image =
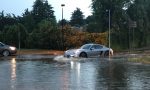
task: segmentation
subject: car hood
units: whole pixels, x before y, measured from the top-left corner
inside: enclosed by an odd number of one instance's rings
[[[9,45],[5,45],[4,48],[6,49],[15,50],[18,49],[14,46]]]
[[[79,50],[80,49],[70,49],[65,52],[75,52]]]

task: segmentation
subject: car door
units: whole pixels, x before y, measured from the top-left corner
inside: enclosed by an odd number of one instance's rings
[[[95,45],[95,56],[100,56],[100,54],[102,50],[100,50],[104,47],[100,45]]]
[[[98,55],[99,51],[97,48],[97,45],[93,45],[90,49],[91,51],[91,55],[92,57],[96,57]]]
[[[3,47],[4,45],[0,43],[0,54],[3,50]]]

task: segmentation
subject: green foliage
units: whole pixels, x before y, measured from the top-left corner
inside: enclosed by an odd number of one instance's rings
[[[93,14],[95,18],[95,22],[96,22],[100,32],[104,32],[108,30],[109,18],[109,9],[110,11],[110,15],[111,27],[115,28],[116,30],[119,27],[120,23],[124,22],[124,19],[123,14],[125,13],[123,9],[125,6],[125,4],[130,3],[130,0],[92,0],[92,4]]]
[[[55,20],[54,11],[51,9],[54,9],[50,6],[52,5],[49,5],[47,0],[45,1],[39,0],[37,0],[34,2],[32,14],[36,23],[38,23],[42,21],[44,19],[49,20],[52,21],[50,20]]]
[[[65,25],[69,25],[69,21],[68,21],[64,19],[59,21],[58,20],[58,25],[61,26],[62,26],[62,23],[65,27]]]
[[[99,28],[97,23],[95,22],[95,18],[92,14],[91,16],[88,16],[85,21],[86,21],[87,30],[85,31],[92,33],[100,32],[98,28]]]
[[[22,16],[21,22],[26,28],[29,34],[30,33],[31,33],[36,26],[36,21],[35,21],[33,16],[31,12],[30,11],[29,12],[27,8],[23,14],[23,18]]]
[[[84,16],[82,11],[78,8],[76,8],[76,9],[72,14],[70,22],[72,26],[76,26],[79,27],[84,25]]]
[[[51,46],[51,40],[53,39],[52,35],[53,36],[52,34],[55,34],[53,33],[55,29],[56,31],[56,24],[55,24],[52,22],[45,20],[44,20],[40,22],[35,30],[30,34],[28,38],[29,38],[27,42],[29,43],[29,46],[27,47],[34,48],[35,48],[36,45],[36,48],[50,48]]]
[[[13,25],[17,23],[17,20],[14,14],[13,17],[11,14],[7,14],[5,17],[4,12],[3,10],[0,14],[0,31],[2,31],[5,25]]]
[[[92,15],[88,17],[84,21],[84,16],[82,11],[78,8],[77,9],[73,11],[70,22],[64,19],[64,20],[58,22],[58,24],[57,25],[56,19],[54,15],[53,7],[49,4],[47,0],[35,0],[34,5],[33,3],[33,8],[30,12],[27,8],[22,16],[17,17],[13,14],[4,14],[4,11],[0,12],[0,41],[10,44],[14,45],[19,46],[19,42],[20,40],[21,48],[29,48],[60,49],[65,48],[78,47],[86,43],[97,43],[101,44],[108,45],[108,41],[109,19],[109,10],[110,12],[110,25],[111,47],[116,50],[127,49],[130,47],[130,43],[133,48],[149,46],[150,44],[150,16],[149,18],[150,12],[150,0],[92,0],[92,3],[93,15]],[[129,23],[133,21],[137,22],[137,27],[133,28]],[[80,31],[82,29],[78,28],[74,28],[74,26],[84,28],[84,30]],[[62,30],[62,25],[64,26]],[[88,32],[83,32],[83,31],[87,31]]]
[[[42,20],[44,21],[41,21],[38,25],[36,29],[34,29],[34,31],[30,34],[28,38],[29,38],[27,42],[28,42],[30,46],[28,47],[33,48],[43,48],[47,49],[46,48],[52,49],[56,48],[55,49],[57,48],[53,46],[57,43],[53,42],[56,41],[56,35],[55,37],[56,33],[55,35],[57,28],[56,30],[56,25],[52,22],[46,20]]]
[[[95,32],[96,29],[101,32],[105,32],[108,31],[109,25],[109,12],[107,11],[110,11],[110,16],[111,34],[111,46],[115,47],[116,48],[120,48],[125,49],[129,48],[129,44],[131,44],[132,48],[148,46],[150,43],[146,42],[149,41],[148,35],[150,31],[150,21],[149,16],[150,12],[149,7],[150,9],[150,1],[148,0],[92,0],[92,3],[93,15],[95,19],[94,21],[88,24],[88,29],[86,29],[90,32]],[[131,21],[135,21],[137,23],[137,27],[135,28],[130,27],[130,23]]]
[[[135,4],[132,4],[129,8],[127,12],[130,17],[130,19],[136,21],[137,25],[137,28],[134,30],[135,36],[139,36],[135,38],[136,40],[135,45],[136,43],[137,47],[147,46],[149,45],[147,41],[148,39],[148,32],[150,32],[150,28],[149,23],[150,25],[149,14],[150,12],[147,10],[149,10],[148,8],[150,7],[149,4],[150,6],[150,1],[148,0],[135,0],[134,3]]]
[[[5,26],[4,28],[3,35],[4,41],[10,44],[12,44],[18,47],[19,41],[20,41],[22,47],[25,47],[26,43],[27,32],[25,27],[21,24],[14,24],[16,25],[9,26]]]

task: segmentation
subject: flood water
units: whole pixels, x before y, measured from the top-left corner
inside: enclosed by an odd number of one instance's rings
[[[19,58],[0,58],[0,90],[150,90],[150,65],[146,64],[137,63],[133,63],[127,62],[126,58],[111,58],[110,60],[107,58],[102,58],[76,59],[71,58],[69,59],[57,56],[56,58],[47,58],[33,59],[25,58],[27,59]]]

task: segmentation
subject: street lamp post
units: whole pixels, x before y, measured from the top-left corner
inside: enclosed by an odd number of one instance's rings
[[[109,11],[109,49],[110,47],[110,9]]]
[[[63,8],[65,5],[66,4],[61,4],[62,10],[62,21],[63,19]],[[63,27],[63,24],[62,25]]]
[[[134,28],[138,27],[137,26],[137,25],[136,21],[134,21],[130,20],[129,23],[129,54],[131,52],[130,49],[134,49]],[[130,39],[131,32],[131,28],[133,28],[133,33],[132,31],[133,35],[132,40],[132,44],[130,44],[130,41],[131,37]]]
[[[61,20],[62,28],[62,49],[64,49],[64,39],[63,26],[63,8],[65,5],[66,4],[61,4],[62,10],[62,22]]]
[[[108,45],[109,49],[110,47],[110,29],[111,25],[110,21],[111,23],[110,14],[110,8],[108,11],[109,17],[108,15],[109,22],[108,29],[109,27],[108,36],[108,43],[109,41]],[[109,52],[109,59],[110,57],[110,50]]]

